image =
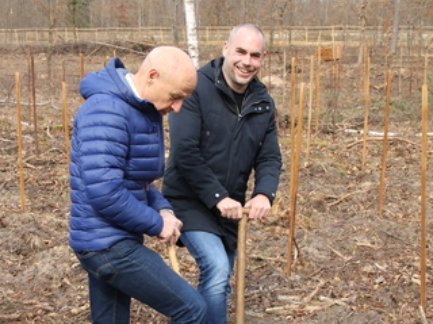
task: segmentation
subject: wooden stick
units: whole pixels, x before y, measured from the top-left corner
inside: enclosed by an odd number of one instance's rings
[[[386,75],[386,98],[384,118],[384,129],[383,146],[383,150],[381,164],[381,170],[380,181],[378,191],[378,199],[377,212],[380,217],[383,213],[384,197],[385,185],[386,165],[388,146],[388,134],[389,124],[390,104],[392,75],[390,69],[388,69]]]
[[[364,53],[364,81],[363,85],[364,95],[364,123],[363,136],[362,157],[361,168],[364,168],[366,163],[367,157],[367,147],[368,127],[368,123],[370,103],[370,59],[367,46],[366,45]]]
[[[83,53],[80,53],[80,81],[84,76],[84,58]]]
[[[20,76],[19,72],[15,72],[16,96],[16,104],[17,126],[17,131],[18,153],[18,161],[19,181],[20,203],[21,210],[24,211],[26,210],[25,197],[25,187],[23,163],[23,141],[22,136],[21,113],[21,87]]]
[[[180,275],[180,267],[176,254],[176,248],[174,244],[169,244],[168,247],[168,255],[171,266],[175,272],[179,275]]]
[[[426,251],[427,245],[426,232],[427,234],[426,225],[427,199],[428,199],[427,192],[427,164],[428,138],[427,134],[428,130],[428,88],[426,83],[422,87],[422,121],[421,154],[421,204],[420,227],[420,305],[425,311],[426,307]]]
[[[38,122],[36,106],[36,102],[35,81],[34,56],[30,48],[29,51],[29,76],[30,96],[31,108],[33,123],[33,131],[35,143],[35,152],[37,156],[39,155],[40,151],[39,147],[38,132]]]
[[[62,63],[62,76],[61,80],[64,82],[66,82],[66,67],[65,60],[63,60]]]
[[[296,89],[296,58],[292,56],[291,61],[291,78],[290,105],[290,128],[291,146],[293,147],[294,140],[293,142],[292,140],[294,136],[295,126],[295,111]]]
[[[272,44],[271,42],[270,52],[269,50],[267,57],[268,55],[268,86],[268,90],[269,94],[271,94],[273,89],[272,88]],[[272,38],[272,31],[271,33],[271,40]],[[272,43],[272,40],[271,41]]]
[[[67,101],[67,87],[66,82],[62,81],[62,94],[63,122],[64,134],[65,148],[67,157],[68,165],[70,161],[70,148],[69,127],[69,117]]]
[[[320,119],[320,84],[321,64],[321,48],[319,45],[317,53],[317,63],[316,84],[316,107],[315,112],[316,116],[315,121],[315,133],[317,134],[319,129]]]
[[[282,76],[284,87],[283,85],[282,102],[282,107],[285,107],[286,97],[286,82],[287,66],[286,68],[287,60],[287,56],[286,49],[284,46],[283,55],[283,78]]]
[[[246,259],[246,241],[247,225],[248,213],[245,211],[242,218],[239,222],[238,228],[237,249],[238,256],[237,257],[236,285],[236,305],[235,324],[244,324],[245,307],[245,303],[244,299],[245,293],[245,281]]]
[[[403,51],[402,47],[400,47],[399,54],[399,61],[398,78],[398,92],[399,96],[401,95],[402,87],[402,82],[403,64],[403,55],[402,51]]]
[[[301,82],[300,87],[300,92],[298,114],[298,118],[296,132],[296,143],[294,146],[294,150],[292,153],[293,158],[290,160],[292,161],[290,183],[290,226],[288,243],[286,272],[289,277],[291,275],[292,257],[293,244],[295,240],[295,218],[296,214],[297,194],[298,183],[299,165],[300,155],[301,151],[302,133],[303,108],[304,104],[304,88],[305,84]]]
[[[314,80],[314,55],[310,55],[310,70],[309,83],[310,81],[309,94],[308,114],[307,127],[307,144],[306,159],[308,162],[310,154],[311,134],[311,130],[312,108],[313,102]]]

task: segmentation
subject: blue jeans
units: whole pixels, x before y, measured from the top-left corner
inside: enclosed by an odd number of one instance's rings
[[[153,308],[171,319],[171,323],[206,323],[206,305],[203,299],[197,291],[168,267],[160,255],[136,241],[130,240],[123,240],[108,249],[96,252],[76,253],[83,268],[88,272],[89,284],[89,293],[91,309],[92,323],[114,324],[129,323],[131,297],[136,299]]]
[[[227,302],[231,291],[230,282],[230,278],[235,260],[236,256],[236,252],[226,250],[220,237],[212,233],[200,231],[187,231],[182,234],[180,239],[194,258],[200,270],[198,290],[204,299],[207,305],[207,323],[212,324],[227,323]]]

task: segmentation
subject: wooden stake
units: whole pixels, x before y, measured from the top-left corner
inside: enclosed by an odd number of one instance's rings
[[[426,54],[424,57],[425,60],[424,65],[424,85],[428,85],[428,66],[429,60],[428,62],[428,57]]]
[[[272,51],[269,51],[267,55],[268,57],[268,91],[270,95],[272,92]],[[271,38],[272,36],[272,31],[271,33]]]
[[[286,272],[289,277],[291,274],[292,260],[292,256],[293,244],[295,240],[295,221],[296,215],[297,193],[298,184],[299,164],[301,150],[302,134],[303,107],[304,105],[304,88],[305,84],[301,82],[300,87],[300,92],[297,124],[296,129],[296,143],[294,146],[294,151],[292,151],[291,167],[290,188],[290,221],[289,226],[290,226],[288,243],[287,258]]]
[[[362,153],[362,157],[361,168],[364,168],[366,163],[367,157],[367,148],[368,128],[368,124],[370,104],[370,57],[368,53],[368,49],[366,45],[364,52],[364,70],[363,74],[364,80],[363,84],[364,100],[364,121],[363,138]]]
[[[314,80],[314,55],[310,55],[310,70],[309,83],[310,81],[309,94],[308,114],[307,127],[307,146],[306,159],[308,162],[310,154],[311,134],[311,130],[312,108],[313,102]]]
[[[402,47],[400,47],[399,54],[399,67],[398,72],[398,92],[399,96],[401,95],[402,87],[402,82],[403,64],[403,60]]]
[[[381,170],[380,181],[378,191],[378,199],[377,212],[379,216],[382,216],[383,211],[385,188],[386,165],[388,146],[388,136],[389,122],[390,106],[390,102],[392,83],[391,85],[392,79],[392,75],[390,69],[388,69],[386,75],[386,98],[384,118],[384,129],[383,146],[383,150],[381,164]]]
[[[319,45],[317,53],[317,63],[316,84],[316,107],[315,111],[316,115],[315,122],[315,133],[317,134],[319,130],[320,116],[320,84],[321,64],[321,48]]]
[[[428,88],[426,83],[422,87],[422,119],[421,142],[421,204],[420,227],[420,305],[425,312],[426,308],[426,259],[427,237],[426,222],[427,202],[428,198],[427,191],[427,171],[428,139]]]
[[[20,204],[21,210],[24,211],[26,210],[25,197],[25,187],[23,155],[23,142],[22,135],[21,112],[21,88],[20,75],[18,71],[15,74],[16,98],[16,105],[17,125],[18,159],[19,182]]]
[[[84,58],[83,53],[80,53],[80,81],[84,76]]]
[[[244,324],[245,306],[244,296],[245,292],[245,281],[246,259],[246,241],[247,225],[248,213],[245,211],[239,223],[238,227],[237,250],[237,256],[236,287],[236,305],[235,324]]]
[[[65,60],[63,60],[62,63],[62,76],[61,80],[64,82],[66,82],[66,69]]]
[[[176,248],[174,244],[169,244],[168,247],[168,254],[170,263],[173,270],[179,275],[180,275],[180,267],[176,254]]]
[[[31,49],[29,49],[29,77],[30,95],[31,111],[33,123],[33,132],[35,144],[35,152],[37,156],[39,156],[40,150],[39,146],[38,133],[38,122],[36,106],[35,80],[34,57],[31,51]]]
[[[290,128],[291,146],[293,147],[294,143],[293,138],[294,140],[295,120],[295,111],[296,89],[296,58],[292,56],[291,61],[291,78],[290,105]]]
[[[285,107],[286,97],[286,82],[287,76],[286,78],[287,72],[287,66],[286,68],[287,60],[287,56],[286,49],[284,46],[283,55],[283,86],[282,103],[282,107]]]
[[[65,144],[65,148],[67,157],[68,165],[70,161],[70,148],[69,127],[69,117],[67,101],[67,87],[66,82],[62,82],[62,98],[63,118],[64,138]]]
[[[337,76],[336,67],[336,60],[335,56],[336,52],[335,37],[334,30],[334,26],[332,26],[332,31],[331,35],[332,39],[332,64],[331,69],[332,67],[332,74],[331,72],[332,78],[332,86],[335,87],[336,82],[336,74]]]

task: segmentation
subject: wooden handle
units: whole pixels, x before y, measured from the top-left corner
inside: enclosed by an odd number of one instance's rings
[[[245,306],[244,303],[245,281],[246,257],[246,236],[247,228],[248,210],[244,210],[243,216],[240,221],[238,227],[238,233],[237,248],[238,254],[237,258],[236,287],[236,315],[235,324],[244,324],[244,310]]]
[[[175,272],[179,275],[180,275],[180,268],[178,260],[176,254],[176,248],[174,244],[170,244],[168,247],[168,255],[171,266]]]

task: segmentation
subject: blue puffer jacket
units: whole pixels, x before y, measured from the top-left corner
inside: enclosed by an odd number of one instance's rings
[[[163,224],[158,210],[172,207],[150,182],[162,176],[164,168],[164,148],[162,122],[162,117],[152,104],[136,97],[124,78],[127,72],[119,59],[112,59],[104,69],[90,74],[84,78],[80,84],[80,92],[86,100],[76,115],[73,130],[71,150],[70,179],[72,204],[71,211],[69,243],[75,252],[96,251],[108,248],[119,241],[128,238],[142,242],[144,234],[155,236],[160,234]]]

